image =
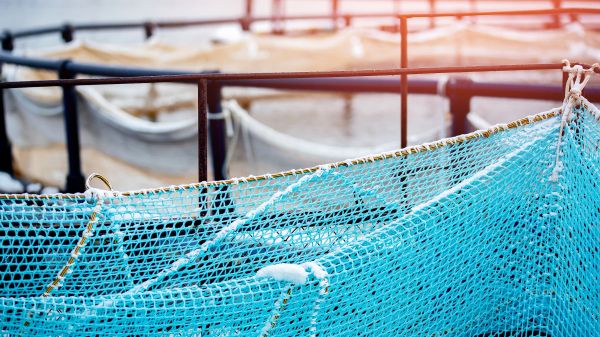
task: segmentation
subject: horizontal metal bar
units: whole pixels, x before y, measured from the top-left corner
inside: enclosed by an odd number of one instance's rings
[[[144,26],[145,22],[119,22],[115,23],[98,23],[78,24],[74,24],[73,27],[76,30],[102,30],[125,29],[135,29],[140,28]]]
[[[83,78],[77,79],[4,82],[0,83],[0,88],[47,87],[52,86],[75,85],[131,84],[136,83],[186,82],[196,82],[203,79],[216,81],[225,80],[250,80],[296,78],[328,78],[351,77],[364,77],[425,74],[484,72],[518,71],[533,70],[557,70],[563,67],[563,63],[549,63],[547,64],[523,64],[511,65],[477,66],[433,67],[392,69],[348,71],[295,72],[255,73],[215,73],[150,76],[101,78]],[[0,61],[3,61],[2,57],[4,53],[0,53]],[[72,70],[77,68],[68,68]]]
[[[180,75],[189,74],[191,72],[171,70],[162,70],[150,68],[138,68],[104,65],[89,63],[69,62],[66,66],[66,70],[75,73],[96,76],[122,77],[151,76]],[[63,60],[48,59],[19,56],[11,53],[4,52],[0,52],[0,62],[8,64],[12,64],[47,70],[59,70],[62,66]],[[209,70],[197,74],[212,73],[217,72]]]
[[[20,65],[39,69],[50,70],[58,70],[61,68],[63,61],[59,60],[44,58],[39,58],[20,56],[7,52],[0,52],[0,63]]]
[[[70,62],[67,66],[67,70],[80,74],[96,76],[119,77],[129,77],[152,76],[164,76],[183,75],[190,74],[190,72],[171,70],[162,70],[150,68],[137,68],[114,66],[103,65],[88,63],[82,63]],[[202,74],[215,73],[216,71],[209,70],[196,73],[197,74]]]
[[[414,18],[447,17],[484,16],[529,16],[563,14],[600,14],[600,9],[580,7],[572,7],[568,8],[558,8],[538,10],[522,10],[467,12],[412,13],[404,13],[400,14],[394,13],[338,13],[336,17],[359,18],[395,18],[399,17]],[[157,27],[166,28],[234,23],[247,22],[272,21],[276,20],[283,21],[306,20],[330,20],[334,17],[330,14],[325,15],[312,15],[282,16],[278,17],[272,16],[219,18],[202,20],[158,21],[153,22]],[[117,29],[126,29],[139,27],[143,27],[148,22],[143,22],[101,23],[79,24],[74,24],[73,29],[78,30]],[[12,34],[14,38],[28,37],[32,36],[60,32],[63,28],[63,24],[55,27],[50,27],[13,32]]]
[[[219,82],[222,87],[256,87],[286,90],[316,91],[325,92],[379,93],[400,94],[400,86],[397,79],[383,78],[345,77],[341,78],[291,78],[269,79],[226,79]],[[522,84],[491,82],[472,82],[467,86],[454,87],[453,92],[458,92],[475,97],[508,98],[550,100],[561,101],[564,97],[564,91],[560,85],[537,84]],[[409,94],[425,94],[434,95],[439,93],[439,82],[435,80],[415,79],[408,82]],[[600,87],[590,87],[585,90],[586,98],[592,101],[600,101]],[[135,70],[129,76],[134,76]],[[85,69],[79,68],[78,72]],[[20,82],[7,82],[11,83],[22,83]]]
[[[464,93],[476,97],[505,98],[527,99],[534,100],[543,100],[562,101],[564,98],[564,91],[561,85],[535,84],[521,84],[505,83],[483,82],[472,82],[468,87],[457,87],[453,89],[456,92]],[[600,87],[589,87],[584,90],[585,97],[591,101],[600,101]]]
[[[447,17],[462,17],[485,16],[529,16],[542,15],[565,14],[600,14],[600,9],[580,7],[572,7],[570,8],[562,8],[544,9],[538,10],[534,9],[530,10],[517,10],[495,11],[460,12],[421,13],[408,13],[398,14],[398,17],[415,18]]]
[[[226,80],[218,82],[223,86],[232,87],[254,87],[269,88],[285,90],[318,91],[337,92],[370,93],[391,93],[398,94],[400,90],[400,86],[397,79],[382,78],[368,78],[351,77],[347,78],[326,78],[304,79],[284,79],[262,80]],[[438,81],[432,80],[411,80],[409,83],[409,90],[415,94],[436,94]]]
[[[230,18],[221,18],[200,20],[178,21],[155,21],[156,26],[162,28],[176,28],[190,26],[214,25],[218,24],[239,23],[242,18],[238,17],[234,17]]]
[[[18,38],[35,36],[47,34],[51,34],[59,32],[61,32],[63,28],[63,25],[59,25],[55,26],[38,28],[27,30],[12,32],[13,39],[14,38]]]
[[[539,9],[517,10],[494,11],[458,12],[443,12],[431,13],[427,12],[401,13],[339,13],[337,17],[364,18],[398,18],[402,17],[409,18],[451,17],[480,16],[531,16],[561,14],[600,14],[600,9],[581,7],[570,7],[566,8]],[[267,21],[280,20],[284,21],[297,20],[331,20],[332,14],[326,15],[310,15],[288,16],[274,17],[276,16],[267,16],[248,18],[252,21]]]
[[[569,7],[567,8],[559,8],[535,10],[536,9],[526,10],[488,11],[468,12],[452,12],[422,13],[418,12],[412,13],[404,13],[400,14],[387,12],[383,13],[338,13],[336,17],[365,18],[390,18],[405,17],[409,18],[426,17],[451,17],[474,16],[508,16],[519,15],[530,16],[560,14],[600,14],[600,9],[581,7]],[[205,25],[231,23],[236,23],[242,20],[253,22],[278,20],[283,21],[308,20],[331,20],[334,16],[330,14],[322,15],[304,15],[270,16],[240,17],[208,19],[204,20],[160,21],[154,23],[159,27],[177,27],[199,25]],[[142,26],[143,22],[138,24]]]
[[[227,80],[220,82],[222,86],[237,87],[256,87],[289,90],[365,93],[383,93],[400,94],[400,85],[397,79],[383,78],[361,78],[351,77],[349,78],[325,79],[321,78],[313,79],[286,79],[264,80],[249,80],[245,81]],[[491,82],[470,82],[468,87],[456,86],[453,91],[476,97],[503,98],[511,98],[535,100],[550,100],[561,101],[564,97],[564,91],[561,85],[535,84],[522,84]],[[429,95],[444,94],[439,91],[439,81],[423,79],[410,79],[408,83],[409,94],[422,94]],[[591,101],[600,101],[600,87],[589,87],[585,89],[585,97]]]
[[[568,2],[577,3],[594,3],[598,1],[599,0],[561,0],[563,4],[570,3]],[[445,3],[443,2],[455,3],[460,2],[467,3],[471,3],[472,0],[444,0],[442,1],[438,0],[435,2],[440,3]],[[502,3],[506,1],[500,0],[475,0],[476,3]],[[540,2],[547,3],[550,1],[548,0],[526,0],[526,2]],[[370,0],[368,1],[390,2],[390,0]],[[415,0],[415,1],[411,1],[413,2],[419,2],[419,0]],[[405,0],[403,1],[408,2],[412,2]]]
[[[160,20],[137,22],[128,22],[106,23],[96,23],[74,24],[73,28],[77,30],[101,30],[124,29],[130,29],[141,28],[149,23],[160,28],[173,28],[191,26],[212,25],[216,24],[239,23],[240,19],[239,17],[231,17],[227,18],[206,19],[200,20],[190,20],[168,21]]]

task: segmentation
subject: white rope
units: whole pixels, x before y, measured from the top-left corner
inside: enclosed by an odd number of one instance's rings
[[[207,119],[210,120],[226,120],[226,118],[228,118],[230,114],[228,110],[224,110],[224,111],[217,113],[212,113],[212,112],[207,114]]]
[[[310,314],[310,326],[309,328],[310,336],[316,336],[316,328],[318,315],[325,297],[328,293],[329,283],[327,276],[329,275],[322,266],[315,262],[308,262],[300,265],[294,264],[282,264],[270,265],[262,268],[257,272],[256,277],[268,277],[280,281],[291,282],[282,291],[280,297],[275,303],[268,321],[266,322],[261,331],[260,336],[265,337],[270,335],[273,328],[275,328],[280,317],[283,313],[287,304],[291,297],[294,286],[306,284],[310,276],[319,281],[319,292]]]
[[[230,111],[226,108],[223,113],[227,115],[226,124],[227,134],[230,138],[227,146],[227,150],[223,168],[225,172],[230,172],[230,166],[234,156],[238,143],[240,135],[242,131],[240,123],[233,123]],[[248,146],[247,141],[246,141],[244,146]],[[251,153],[247,150],[246,153],[248,155]],[[251,159],[250,162],[254,162]]]
[[[557,142],[555,160],[555,164],[549,180],[554,182],[558,181],[559,174],[563,167],[561,159],[562,152],[561,149],[562,141],[565,127],[572,119],[573,107],[580,103],[582,98],[582,92],[584,88],[589,81],[596,68],[600,68],[598,63],[592,65],[589,69],[585,69],[580,65],[571,66],[569,60],[562,60],[565,64],[563,71],[569,73],[565,87],[565,96],[562,107],[561,123]]]
[[[131,115],[110,102],[109,100],[96,90],[85,87],[82,87],[77,90],[85,99],[86,105],[102,120],[115,128],[148,141],[157,141],[164,142],[181,140],[191,138],[197,134],[197,118],[192,118],[185,120],[170,122],[165,122],[157,123],[141,119]]]
[[[42,97],[36,97],[39,99],[34,99],[27,94],[27,90],[31,91],[32,90],[36,91],[43,90],[50,93],[53,89],[49,88],[44,89],[36,88],[27,88],[25,89],[11,89],[7,91],[15,98],[15,103],[25,111],[30,112],[36,115],[45,117],[62,116],[63,108],[62,103],[60,99],[60,95],[49,95],[48,99],[42,99]],[[20,72],[26,68],[10,64],[5,64],[2,69],[2,77],[6,79],[6,81],[19,81],[27,79],[20,76]]]
[[[157,283],[191,264],[196,262],[206,252],[228,236],[237,233],[238,229],[245,226],[258,216],[262,215],[275,204],[289,197],[295,193],[301,188],[319,179],[324,175],[328,175],[333,172],[329,166],[323,165],[320,169],[311,174],[304,176],[294,183],[288,186],[283,190],[278,191],[271,195],[269,199],[263,202],[257,207],[246,213],[244,216],[237,219],[228,225],[223,227],[208,241],[201,243],[199,247],[187,253],[182,257],[175,261],[151,278],[129,289],[125,294],[133,294],[142,292],[148,290]],[[255,177],[251,175],[247,177],[237,178],[241,182],[247,182],[247,179]]]
[[[447,89],[447,84],[449,80],[449,76],[445,76],[445,75],[438,79],[436,87],[436,92],[438,96],[440,96],[445,97],[447,92],[446,87]]]
[[[395,148],[396,142],[373,147],[342,147],[326,145],[309,141],[284,134],[273,129],[259,122],[253,118],[241,107],[234,101],[228,101],[223,106],[231,112],[233,118],[254,136],[262,140],[267,143],[285,150],[329,159],[334,158],[341,158],[343,159],[352,158],[364,155],[382,152]]]
[[[22,89],[12,89],[8,91],[12,96],[15,100],[17,106],[21,107],[20,111],[25,111],[29,113],[37,116],[46,117],[56,117],[61,118],[63,111],[63,107],[60,101],[52,102],[44,102],[40,100],[34,100],[30,99]]]
[[[324,302],[325,298],[329,291],[329,285],[328,274],[322,266],[315,262],[308,262],[303,264],[304,268],[313,276],[319,281],[319,287],[320,287],[318,296],[315,300],[310,317],[310,324],[309,331],[311,337],[317,336],[317,321],[319,313],[320,313],[321,305]]]

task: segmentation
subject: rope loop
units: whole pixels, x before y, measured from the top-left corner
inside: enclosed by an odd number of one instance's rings
[[[581,98],[582,92],[585,87],[589,81],[591,77],[591,75],[595,73],[598,68],[600,71],[600,66],[597,62],[585,70],[582,65],[577,64],[572,67],[567,60],[567,65],[562,69],[565,71],[569,73],[569,74],[565,88],[565,100],[563,104],[564,108],[568,104],[570,99],[573,98],[576,102]]]
[[[92,189],[93,188],[91,185],[92,180],[97,179],[101,181],[110,191],[114,191],[108,179],[102,175],[94,172],[95,173],[90,174],[86,180],[85,184],[86,190]]]
[[[585,70],[587,74],[588,73],[593,74],[593,73],[600,72],[600,63],[593,63],[589,68]]]
[[[575,103],[581,98],[583,90],[589,81],[591,77],[596,71],[600,71],[600,64],[595,63],[585,70],[582,65],[578,64],[573,65],[567,60],[563,60],[564,66],[563,71],[568,73],[568,77],[565,86],[565,97],[563,103],[563,118],[565,113],[570,118],[570,106]]]
[[[568,73],[568,77],[565,86],[565,96],[562,107],[561,123],[557,143],[554,168],[550,177],[549,180],[554,182],[558,181],[559,174],[562,169],[561,154],[562,154],[561,150],[562,140],[566,125],[572,120],[573,109],[577,104],[581,102],[583,90],[593,74],[598,70],[600,70],[600,64],[595,63],[585,70],[582,65],[577,64],[572,66],[568,60],[563,60],[563,71]]]

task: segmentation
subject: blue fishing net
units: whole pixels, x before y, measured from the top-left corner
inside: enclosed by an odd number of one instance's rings
[[[1,335],[7,336],[379,336],[598,336],[600,329],[600,206],[599,165],[600,128],[597,110],[584,100],[575,106],[559,140],[562,113],[558,109],[487,130],[385,154],[314,168],[258,177],[123,193],[92,190],[87,194],[38,196],[0,195],[0,210],[3,270],[0,282]]]

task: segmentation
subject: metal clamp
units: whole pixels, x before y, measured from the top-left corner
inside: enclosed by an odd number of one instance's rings
[[[12,51],[14,48],[14,37],[10,31],[6,29],[3,33],[1,40],[2,49],[6,51]]]
[[[64,42],[69,42],[73,41],[74,37],[74,27],[70,23],[66,23],[62,26],[61,31],[61,35]]]

